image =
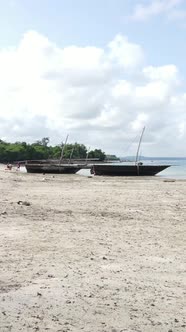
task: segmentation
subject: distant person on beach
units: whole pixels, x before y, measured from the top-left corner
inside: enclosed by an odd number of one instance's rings
[[[12,170],[12,164],[8,163],[7,166],[6,170]]]
[[[19,171],[20,169],[20,162],[17,163],[17,167],[16,171]]]

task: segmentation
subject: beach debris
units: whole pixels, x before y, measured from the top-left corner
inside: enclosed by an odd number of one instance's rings
[[[37,296],[41,296],[43,295],[39,292],[37,292]]]
[[[2,215],[7,215],[7,213],[8,212],[4,211],[0,213]]]
[[[177,180],[171,179],[168,179],[164,180],[164,182],[175,182]]]
[[[26,201],[21,201],[21,200],[17,202],[18,205],[22,205],[29,206],[31,205],[30,202]]]

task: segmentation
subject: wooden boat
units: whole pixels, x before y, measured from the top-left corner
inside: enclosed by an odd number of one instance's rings
[[[28,173],[44,173],[63,174],[74,174],[78,172],[81,168],[81,166],[76,164],[65,164],[49,162],[39,162],[35,161],[35,163],[31,161],[32,162],[27,161],[25,164],[26,169]]]
[[[23,165],[24,165],[28,173],[46,173],[73,174],[77,173],[80,169],[91,169],[92,166],[96,163],[96,164],[103,163],[103,161],[98,161],[100,160],[95,158],[93,159],[87,159],[89,160],[81,159],[72,159],[69,163],[69,160],[64,160],[61,162],[58,160],[31,160],[19,162]],[[108,161],[104,163],[111,163]]]
[[[169,167],[171,166],[169,165],[143,165],[143,163],[138,160],[139,156],[139,152],[142,139],[145,129],[145,127],[144,127],[141,134],[140,138],[136,155],[136,159],[134,164],[128,164],[122,165],[124,164],[117,165],[119,164],[94,164],[91,168],[91,173],[95,175],[118,176],[153,176],[159,173]]]
[[[68,134],[65,141],[65,143],[62,147],[61,155],[60,159],[56,160],[29,160],[25,162],[25,166],[28,173],[42,173],[63,174],[74,174],[76,173],[82,168],[81,165],[85,164],[85,159],[78,160],[72,159],[72,156],[73,150],[69,159],[64,159],[63,157],[64,151],[68,138]]]
[[[91,173],[95,175],[102,176],[100,175],[111,176],[153,176],[157,174],[167,168],[171,166],[169,165],[144,165],[140,163],[141,164],[135,165],[127,165],[119,164],[121,165],[111,164],[96,164],[91,167]]]

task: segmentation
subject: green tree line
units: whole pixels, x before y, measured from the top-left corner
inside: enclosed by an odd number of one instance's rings
[[[49,138],[45,137],[40,140],[35,142],[36,143],[29,144],[25,142],[20,142],[10,143],[0,140],[0,162],[4,163],[11,162],[28,160],[47,159],[60,159],[63,145],[62,144],[54,146],[49,146]],[[101,149],[97,149],[89,151],[89,152],[84,144],[75,143],[73,144],[66,144],[63,151],[63,158],[66,159],[72,158],[76,159],[82,158],[86,158],[88,151],[88,158],[97,158],[100,160],[104,160],[106,157],[105,153]]]

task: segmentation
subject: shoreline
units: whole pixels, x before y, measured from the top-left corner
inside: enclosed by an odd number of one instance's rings
[[[164,179],[170,179],[178,181],[179,180],[186,180],[186,167],[182,166],[184,165],[178,165],[180,166],[178,167],[184,168],[180,176],[180,172],[174,172],[176,166],[177,168],[178,166],[172,165],[170,165],[172,166],[168,169],[154,176],[154,177]],[[88,176],[92,175],[89,170],[82,169],[75,174],[77,175]],[[22,173],[27,173],[26,168],[23,166],[21,166],[19,171]],[[6,164],[1,164],[0,162],[0,171],[5,170],[6,166]],[[12,172],[14,172],[16,170],[16,166],[17,165],[13,166]],[[36,173],[32,173],[36,175],[38,174]],[[173,171],[173,173],[170,172]],[[128,178],[127,176],[126,178]],[[136,177],[137,179],[137,176]]]

